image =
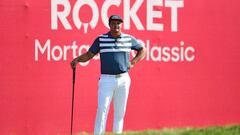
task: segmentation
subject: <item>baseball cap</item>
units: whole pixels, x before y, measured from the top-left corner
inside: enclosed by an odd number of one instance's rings
[[[122,24],[123,21],[121,17],[117,15],[111,15],[109,18],[109,25],[111,21],[116,20],[121,22]]]

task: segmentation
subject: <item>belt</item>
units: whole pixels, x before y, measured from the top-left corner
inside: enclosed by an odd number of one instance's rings
[[[116,74],[101,74],[101,76],[105,77],[109,77],[120,78],[120,77],[128,75],[128,72],[124,72],[126,73]]]

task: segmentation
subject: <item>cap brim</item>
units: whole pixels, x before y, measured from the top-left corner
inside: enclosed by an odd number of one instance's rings
[[[123,20],[119,19],[113,19],[109,21],[118,21],[123,22]]]

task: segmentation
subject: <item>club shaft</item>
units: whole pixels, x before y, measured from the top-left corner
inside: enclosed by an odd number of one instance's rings
[[[74,116],[73,118],[74,114],[74,95],[75,91],[74,93],[75,79],[75,68],[73,68],[73,74],[72,87],[72,104],[71,117],[71,135],[72,135],[73,125],[73,120]]]

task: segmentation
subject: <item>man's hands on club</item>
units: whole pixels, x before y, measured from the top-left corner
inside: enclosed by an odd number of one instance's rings
[[[71,67],[72,69],[76,68],[76,66],[78,62],[76,59],[73,59],[72,63],[71,61]]]

